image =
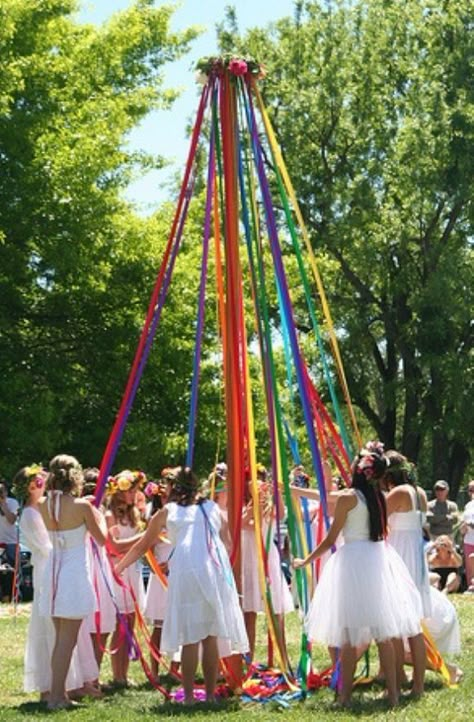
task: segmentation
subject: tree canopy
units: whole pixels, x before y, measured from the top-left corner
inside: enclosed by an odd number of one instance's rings
[[[473,436],[472,388],[473,232],[473,58],[472,9],[468,0],[452,3],[433,0],[393,3],[384,1],[296,2],[294,18],[278,21],[270,29],[254,29],[240,38],[232,10],[227,25],[220,29],[223,49],[250,53],[266,65],[268,77],[261,86],[313,243],[323,265],[325,282],[338,331],[352,398],[375,433],[389,447],[396,447],[421,464],[422,478],[428,486],[436,478],[449,478],[456,490],[471,457]]]
[[[163,66],[186,51],[197,30],[170,32],[171,7],[154,8],[151,0],[140,0],[99,28],[75,22],[71,14],[76,8],[74,0],[0,0],[0,300],[1,453],[4,474],[33,459],[46,459],[60,449],[67,449],[88,463],[98,463],[112,424],[167,233],[165,211],[154,220],[140,219],[120,195],[135,168],[163,162],[126,149],[127,134],[153,107],[170,105],[175,94],[163,89]]]

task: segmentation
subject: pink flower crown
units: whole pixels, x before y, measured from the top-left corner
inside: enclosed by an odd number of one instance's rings
[[[369,441],[359,453],[359,459],[356,465],[356,472],[360,474],[364,474],[367,480],[374,479],[376,461],[385,459],[386,465],[388,461],[384,456],[384,444],[379,441]]]

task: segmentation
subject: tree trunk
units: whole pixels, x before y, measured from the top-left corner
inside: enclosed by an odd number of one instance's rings
[[[448,481],[450,485],[450,497],[456,501],[462,482],[466,468],[471,460],[471,456],[468,450],[461,442],[455,440],[451,443],[448,466]]]

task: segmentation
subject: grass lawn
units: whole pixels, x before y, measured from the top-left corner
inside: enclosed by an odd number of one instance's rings
[[[376,685],[356,689],[354,695],[354,709],[348,712],[332,709],[334,693],[327,689],[316,691],[303,702],[296,702],[286,709],[274,704],[243,704],[237,699],[229,699],[215,706],[200,704],[192,708],[163,701],[159,693],[150,688],[138,662],[132,663],[130,677],[137,685],[135,689],[124,690],[107,695],[101,700],[88,699],[76,710],[47,713],[34,697],[22,693],[23,652],[30,605],[20,605],[15,618],[11,607],[4,604],[0,606],[0,721],[5,722],[31,720],[52,715],[56,721],[66,719],[76,722],[96,720],[102,722],[116,721],[125,722],[162,719],[174,716],[190,716],[198,720],[211,715],[213,720],[227,720],[234,722],[254,717],[257,722],[280,717],[286,721],[345,720],[356,718],[369,718],[373,720],[408,720],[430,722],[454,722],[474,719],[474,596],[455,595],[451,597],[457,608],[462,628],[462,653],[457,660],[465,675],[463,681],[457,688],[449,689],[443,686],[438,675],[427,672],[427,694],[419,701],[404,699],[397,710],[389,710],[379,698],[382,689]],[[288,616],[287,626],[288,648],[292,662],[297,662],[300,628],[297,613]],[[316,648],[313,655],[315,666],[321,668],[327,666],[328,658],[323,648]],[[107,658],[103,666],[102,681],[110,679],[110,666]],[[371,651],[371,673],[375,674],[377,667],[376,651]],[[257,658],[263,661],[266,657],[265,648],[259,646]],[[259,638],[264,644],[266,636],[261,622]]]

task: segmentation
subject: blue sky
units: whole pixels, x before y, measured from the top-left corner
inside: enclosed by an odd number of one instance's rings
[[[224,19],[225,5],[235,5],[240,30],[255,26],[262,26],[294,13],[294,0],[239,0],[219,2],[215,0],[183,0],[179,3],[170,2],[166,4],[176,4],[177,8],[172,21],[172,29],[177,30],[193,25],[203,26],[204,32],[193,43],[190,52],[181,60],[164,66],[165,83],[167,87],[182,88],[183,92],[169,111],[152,112],[130,136],[130,147],[144,149],[150,152],[161,154],[173,162],[163,170],[150,173],[131,184],[126,196],[134,201],[141,213],[151,213],[168,195],[168,188],[172,178],[184,168],[188,146],[185,129],[188,121],[193,118],[197,105],[197,92],[194,80],[194,64],[200,57],[216,52],[216,40],[215,25]],[[78,21],[99,24],[107,20],[112,14],[132,5],[132,0],[82,0]],[[156,0],[156,6],[164,4]]]

